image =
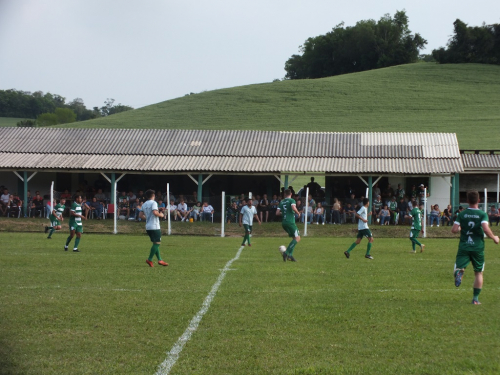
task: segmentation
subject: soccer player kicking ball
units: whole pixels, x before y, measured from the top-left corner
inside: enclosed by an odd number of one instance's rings
[[[153,259],[156,254],[158,261],[158,265],[167,266],[169,265],[161,259],[159,248],[161,241],[160,218],[164,218],[164,214],[159,212],[157,203],[155,200],[155,191],[150,189],[145,192],[145,196],[147,200],[142,206],[142,210],[139,215],[141,219],[146,220],[146,230],[153,244],[151,248],[149,257],[145,262],[151,267],[153,267]]]
[[[468,191],[467,196],[468,208],[459,213],[452,228],[452,233],[456,233],[460,232],[460,241],[456,258],[454,277],[455,275],[455,286],[460,287],[466,266],[471,262],[475,273],[475,279],[473,287],[473,297],[472,304],[479,305],[478,297],[481,291],[483,283],[484,257],[484,234],[493,240],[495,244],[499,244],[499,237],[494,235],[488,225],[488,214],[478,209],[479,197],[478,191]]]
[[[245,246],[245,242],[247,241],[250,248],[251,246],[250,239],[250,235],[252,232],[253,218],[255,217],[261,226],[261,222],[257,214],[257,210],[252,204],[252,200],[248,198],[247,205],[242,207],[241,212],[239,216],[239,226],[242,227],[242,224],[245,230],[245,234],[243,242],[241,246]]]
[[[422,201],[418,207],[413,208],[409,214],[412,219],[412,224],[410,232],[410,240],[412,243],[412,249],[411,253],[416,254],[416,245],[420,246],[420,252],[424,252],[425,245],[420,243],[417,239],[420,233],[423,233],[422,224],[422,219],[424,203]]]
[[[284,192],[284,199],[280,202],[279,206],[276,211],[276,216],[282,215],[282,226],[284,230],[288,233],[289,237],[293,238],[286,250],[282,255],[285,262],[289,260],[296,263],[296,259],[293,256],[293,252],[296,245],[300,240],[300,234],[297,227],[295,223],[295,214],[297,214],[300,220],[300,213],[297,209],[295,200],[291,198],[291,194],[292,194],[290,189],[286,189]]]
[[[368,242],[365,258],[369,259],[373,259],[370,253],[373,241],[373,236],[370,230],[369,230],[367,217],[373,213],[368,212],[369,202],[369,198],[363,198],[363,206],[355,215],[358,219],[358,231],[357,240],[350,246],[348,250],[343,253],[348,258],[350,257],[350,253],[361,241],[363,237],[368,238],[369,244]]]
[[[79,252],[78,247],[83,231],[82,219],[86,220],[85,216],[82,213],[82,209],[81,204],[83,199],[81,195],[76,195],[74,201],[70,209],[70,219],[69,223],[70,231],[70,235],[67,239],[66,244],[64,248],[65,251],[68,251],[68,246],[71,241],[76,234],[75,244],[72,252]]]
[[[46,226],[45,229],[45,233],[49,232],[48,239],[51,239],[51,237],[55,230],[59,230],[63,227],[61,227],[61,223],[64,219],[62,215],[65,209],[65,204],[66,200],[62,197],[59,204],[55,205],[49,216],[49,221],[50,219],[51,226]]]

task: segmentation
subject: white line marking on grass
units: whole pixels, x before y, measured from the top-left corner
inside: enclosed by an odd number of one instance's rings
[[[241,245],[235,257],[226,263],[225,267],[222,270],[217,280],[213,286],[210,292],[204,300],[202,307],[192,319],[189,325],[182,335],[177,341],[168,353],[166,358],[159,366],[155,374],[156,375],[167,375],[175,364],[179,358],[179,356],[185,345],[190,339],[192,335],[197,329],[203,317],[208,310],[226,274],[233,262],[239,258],[244,247]]]

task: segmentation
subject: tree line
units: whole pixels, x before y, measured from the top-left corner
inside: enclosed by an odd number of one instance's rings
[[[357,22],[355,26],[345,27],[343,23],[336,26],[329,32],[324,35],[308,38],[298,50],[302,53],[292,55],[285,63],[286,79],[298,79],[319,78],[417,62],[460,63],[479,63],[500,64],[500,25],[496,24],[477,27],[470,27],[458,19],[454,23],[454,34],[448,43],[447,49],[443,48],[432,51],[432,55],[420,55],[419,53],[428,42],[418,33],[413,33],[409,28],[409,19],[404,10],[395,13],[392,18],[388,13],[378,20],[364,20]]]
[[[47,126],[88,120],[111,115],[133,109],[132,107],[120,104],[116,104],[114,99],[108,98],[102,107],[94,107],[91,109],[87,109],[82,98],[76,98],[70,102],[66,102],[66,98],[56,94],[44,93],[42,91],[30,92],[12,89],[7,90],[0,90],[0,117],[12,117],[23,118],[27,119],[19,122],[17,126]]]

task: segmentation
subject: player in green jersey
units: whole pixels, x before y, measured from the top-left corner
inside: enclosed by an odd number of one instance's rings
[[[45,229],[45,233],[50,232],[47,238],[50,239],[55,230],[60,230],[61,228],[61,223],[64,219],[63,217],[63,213],[66,207],[65,206],[65,202],[66,202],[65,198],[61,198],[60,203],[54,206],[49,216],[49,221],[50,219],[51,226],[46,226]]]
[[[496,245],[499,243],[499,237],[494,235],[489,227],[488,214],[478,209],[479,197],[478,191],[468,191],[467,196],[468,208],[459,213],[452,229],[452,233],[456,233],[460,232],[460,241],[456,259],[454,277],[455,275],[455,284],[458,288],[461,284],[463,275],[466,267],[471,261],[475,274],[472,304],[480,304],[478,297],[481,291],[483,283],[484,257],[484,235],[492,239]]]
[[[363,205],[360,209],[355,215],[356,218],[358,218],[358,232],[357,239],[349,248],[344,254],[349,260],[350,256],[350,253],[361,241],[364,236],[368,239],[367,251],[364,257],[371,260],[375,259],[370,255],[371,248],[373,243],[373,236],[368,226],[368,216],[372,215],[372,211],[368,212],[368,208],[370,203],[368,198],[363,198]]]
[[[296,263],[296,259],[293,256],[294,249],[296,245],[300,240],[300,234],[297,227],[295,223],[295,214],[297,214],[300,220],[300,213],[297,209],[295,200],[291,198],[291,194],[292,194],[290,189],[286,189],[284,192],[284,199],[280,203],[278,209],[277,207],[276,216],[282,215],[282,226],[284,230],[288,233],[289,237],[293,238],[288,246],[286,251],[282,255],[285,262],[289,260]]]
[[[67,239],[64,249],[66,251],[68,250],[68,246],[71,241],[76,233],[75,245],[72,252],[79,252],[78,247],[83,231],[82,219],[86,220],[82,210],[81,204],[83,199],[81,195],[76,195],[73,203],[70,210],[70,219],[69,223],[70,231],[70,235]]]
[[[412,218],[412,224],[410,232],[410,240],[412,243],[412,249],[411,253],[416,253],[416,245],[420,246],[420,252],[423,252],[425,245],[420,243],[417,239],[420,233],[423,233],[422,224],[422,219],[424,204],[425,203],[421,202],[418,207],[413,208],[408,215]]]

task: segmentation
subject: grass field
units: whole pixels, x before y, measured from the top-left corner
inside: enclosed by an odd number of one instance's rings
[[[17,126],[17,122],[21,121],[22,120],[26,120],[23,118],[16,118],[4,117],[0,117],[0,127],[13,127]]]
[[[299,80],[257,84],[211,91],[190,95],[107,117],[66,126],[89,127],[199,129],[305,131],[370,132],[456,132],[461,149],[497,149],[499,140],[497,135],[500,118],[500,66],[475,64],[438,65],[433,63],[419,63],[313,80]]]
[[[500,348],[498,344],[500,300],[500,258],[490,241],[487,245],[487,265],[481,306],[471,306],[473,276],[469,268],[459,289],[454,287],[452,273],[457,239],[427,239],[425,253],[409,254],[408,239],[376,239],[372,250],[373,262],[363,258],[366,242],[354,250],[349,261],[341,254],[353,241],[347,238],[304,238],[295,249],[297,263],[283,262],[276,248],[286,239],[253,237],[253,248],[244,248],[240,258],[232,264],[208,310],[172,369],[171,374],[490,374],[500,373]],[[0,233],[0,289],[0,374],[153,374],[196,314],[228,261],[234,258],[239,248],[240,238],[164,237],[161,251],[170,266],[149,268],[145,263],[150,244],[147,237],[138,235],[84,235],[77,254],[62,251],[66,233],[56,233],[51,241],[42,234]]]

